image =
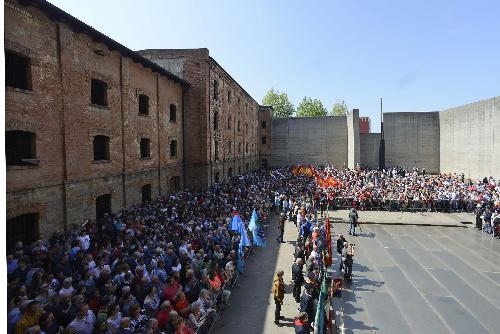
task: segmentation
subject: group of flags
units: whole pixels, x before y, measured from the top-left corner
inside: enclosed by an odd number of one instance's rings
[[[240,234],[240,240],[238,250],[238,259],[237,268],[240,273],[243,273],[244,263],[244,248],[252,245],[243,221],[238,213],[234,212],[230,228],[233,231],[235,231]],[[249,229],[252,233],[253,237],[253,241],[255,245],[261,247],[265,247],[266,243],[262,226],[259,221],[257,213],[255,207],[249,224]]]
[[[323,188],[336,187],[340,187],[340,182],[331,176],[326,175],[317,171],[313,166],[291,166],[291,170],[294,175],[304,175],[308,177],[315,177],[317,186]]]

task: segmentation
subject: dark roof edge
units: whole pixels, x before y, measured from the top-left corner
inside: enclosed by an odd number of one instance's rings
[[[175,75],[153,62],[128,48],[88,25],[45,0],[19,0],[19,3],[24,6],[32,6],[40,9],[48,14],[51,20],[63,22],[71,26],[75,31],[84,33],[92,37],[93,40],[107,45],[110,49],[119,51],[121,53],[125,56],[132,58],[133,61],[141,63],[146,67],[168,78],[185,86],[190,86],[189,82]]]
[[[260,106],[260,103],[255,100],[237,81],[218,63],[214,58],[210,56],[210,60],[214,62],[217,66],[219,66],[222,70],[232,81],[236,83],[241,90],[251,99]]]

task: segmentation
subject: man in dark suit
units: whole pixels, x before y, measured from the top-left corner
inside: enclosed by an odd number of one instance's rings
[[[304,281],[304,278],[302,270],[303,270],[303,261],[301,258],[297,258],[295,262],[292,266],[292,279],[294,283],[293,290],[293,296],[298,304],[300,301],[301,291],[301,287]]]

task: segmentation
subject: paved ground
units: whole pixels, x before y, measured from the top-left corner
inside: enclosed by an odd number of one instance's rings
[[[356,243],[356,252],[353,270],[354,283],[351,289],[344,290],[341,303],[343,312],[343,332],[351,333],[500,333],[500,242],[470,227],[456,222],[473,220],[468,214],[389,214],[388,220],[403,223],[403,225],[363,225],[363,232],[356,238],[348,236],[348,241]],[[232,307],[223,313],[221,320],[224,326],[215,325],[214,333],[294,333],[292,325],[297,306],[291,295],[290,275],[296,231],[293,224],[288,223],[285,235],[286,244],[279,245],[274,239],[277,232],[274,224],[267,229],[268,248],[258,249],[246,266],[247,277],[240,278],[241,288],[235,289],[231,298]],[[279,267],[284,269],[287,288],[282,314],[286,317],[283,328],[273,324],[274,306],[270,292],[274,273]],[[380,213],[360,212],[360,221],[382,222]],[[347,224],[335,223],[332,232],[347,234]],[[429,223],[437,226],[418,226]],[[345,213],[334,213],[345,217]],[[334,265],[338,265],[337,257]]]

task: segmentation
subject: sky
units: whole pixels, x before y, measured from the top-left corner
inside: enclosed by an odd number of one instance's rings
[[[372,121],[372,131],[379,131],[380,98],[383,98],[384,112],[436,111],[500,95],[500,1],[471,0],[421,0],[417,1],[333,0],[329,1],[267,0],[240,1],[236,0],[144,0],[140,1],[126,0],[50,0],[50,2],[122,44],[133,50],[153,48],[209,48],[210,54],[259,103],[269,88],[286,92],[295,107],[305,96],[320,99],[329,111],[337,100],[344,100],[350,109],[358,107],[361,116],[369,116]]]

